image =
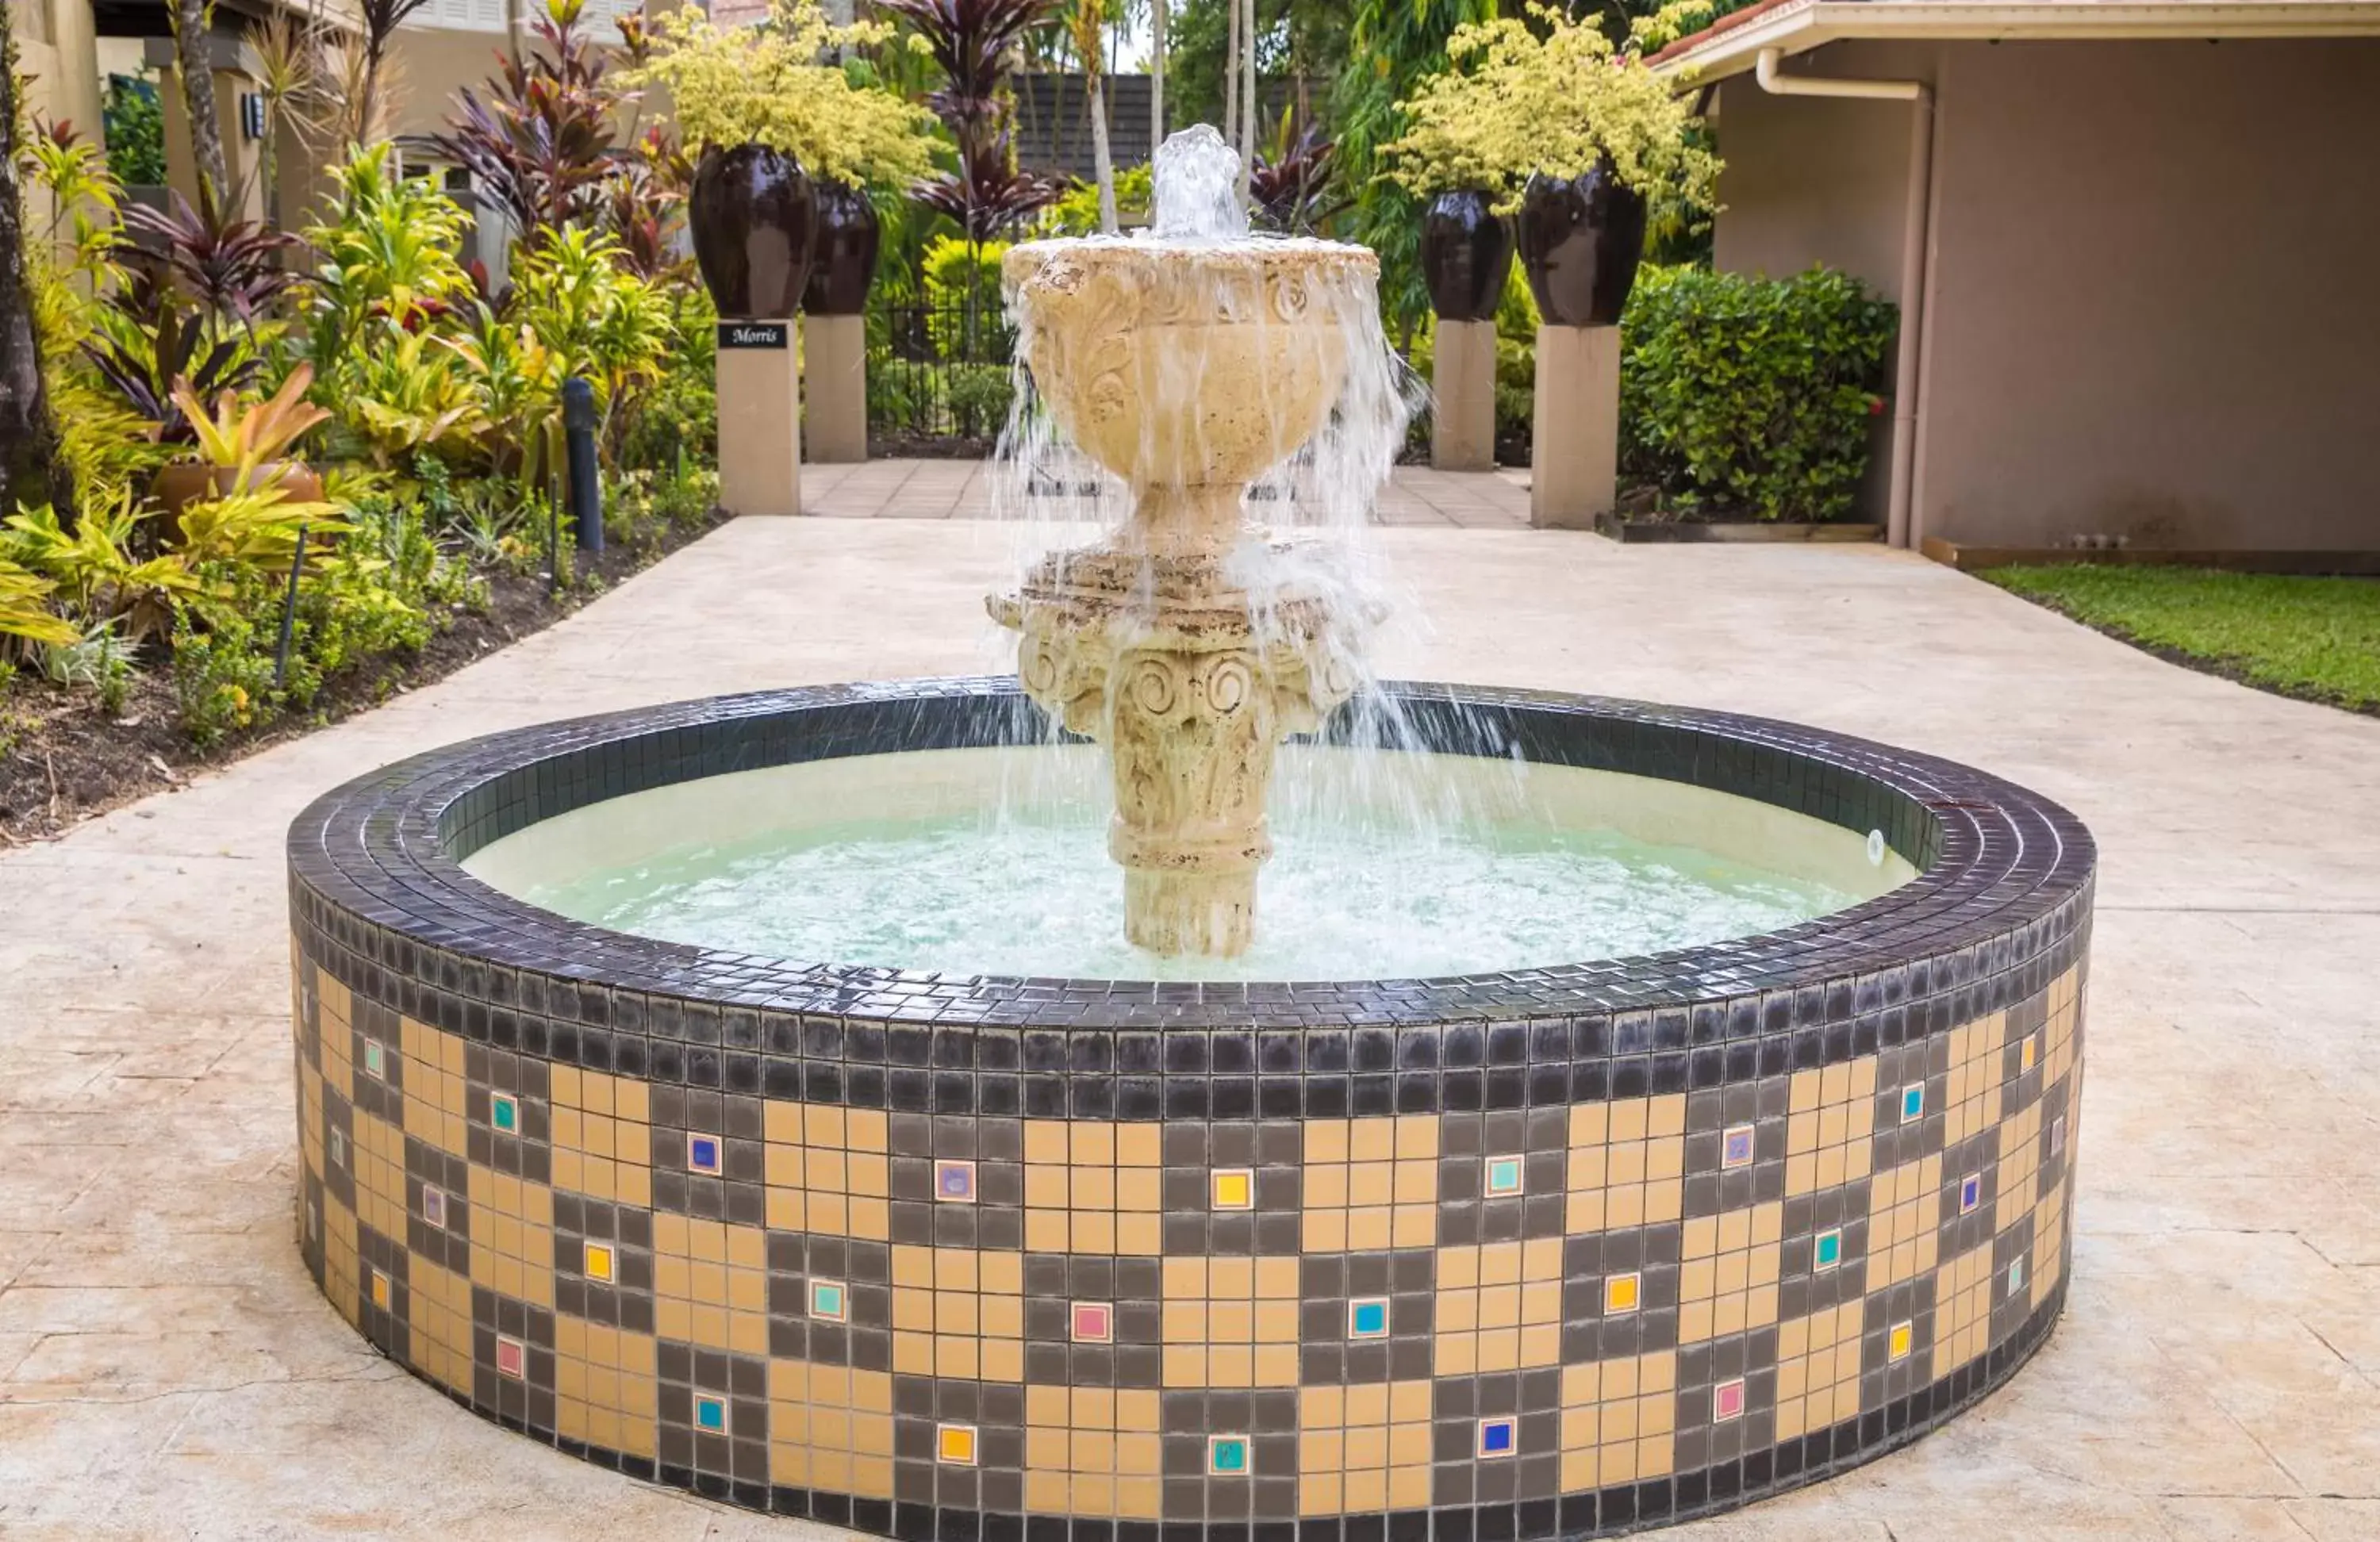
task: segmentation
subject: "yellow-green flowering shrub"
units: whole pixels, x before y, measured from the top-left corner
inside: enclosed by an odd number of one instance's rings
[[[1690,108],[1634,55],[1619,53],[1593,24],[1573,22],[1546,6],[1531,6],[1529,20],[1511,16],[1458,29],[1448,42],[1450,67],[1399,104],[1409,127],[1402,137],[1383,147],[1391,177],[1417,193],[1476,187],[1495,194],[1500,210],[1514,209],[1532,172],[1570,178],[1607,161],[1620,182],[1646,195],[1659,218],[1665,208],[1708,206],[1719,162],[1701,143]]]
[[[868,22],[841,28],[829,23],[817,0],[773,0],[770,19],[755,27],[718,27],[700,7],[686,5],[650,22],[650,55],[642,65],[623,74],[625,84],[666,87],[671,100],[667,115],[690,150],[757,142],[793,155],[810,174],[854,186],[904,184],[931,170],[933,116],[890,91],[856,82],[842,65],[831,62],[841,48],[875,44],[892,35],[891,27]]]

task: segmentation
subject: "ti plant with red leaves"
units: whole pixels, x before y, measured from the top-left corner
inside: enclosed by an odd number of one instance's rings
[[[202,393],[244,387],[254,376],[260,362],[243,334],[220,335],[204,311],[186,310],[181,295],[153,261],[126,262],[123,281],[96,313],[94,334],[80,346],[87,359],[132,412],[151,424],[150,437],[162,443],[194,443],[194,432],[173,395],[178,382]]]
[[[917,183],[910,192],[915,201],[955,220],[971,242],[986,242],[1026,221],[1063,195],[1064,185],[1052,178],[1014,169],[1008,135],[1003,133],[988,144],[961,147],[959,169],[939,173]]]
[[[879,10],[907,20],[926,44],[929,55],[947,80],[943,89],[929,94],[927,103],[964,142],[981,127],[997,128],[1005,123],[1006,108],[999,95],[1014,48],[1031,31],[1050,23],[1061,7],[1061,0],[880,0]]]
[[[533,24],[539,43],[516,59],[504,56],[483,96],[468,88],[458,91],[448,133],[429,137],[437,153],[468,170],[475,185],[495,199],[533,247],[555,231],[598,215],[605,200],[604,184],[620,160],[613,143],[615,113],[638,96],[609,82],[610,59],[579,27],[584,0],[548,0],[548,11]]]
[[[637,140],[605,186],[604,225],[619,238],[625,262],[643,278],[684,273],[688,260],[674,250],[674,235],[682,219],[693,170],[692,160],[662,126],[652,126]]]
[[[1291,115],[1285,110],[1269,143],[1259,148],[1250,171],[1250,192],[1257,222],[1263,228],[1292,234],[1312,234],[1351,202],[1338,195],[1336,143],[1322,134],[1319,124],[1310,122],[1293,137]]]
[[[1034,30],[1052,24],[1062,0],[880,0],[880,10],[908,21],[946,79],[942,89],[928,94],[928,103],[952,132],[957,147],[957,168],[921,180],[911,192],[918,203],[953,218],[974,243],[990,239],[1037,213],[1063,193],[1061,182],[1016,169],[1007,106],[1000,92],[1014,49]]]
[[[225,218],[220,211],[211,213],[195,209],[176,191],[167,212],[138,204],[126,210],[124,223],[130,231],[152,237],[164,247],[164,277],[209,316],[252,329],[276,299],[298,281],[298,274],[280,265],[280,256],[299,245],[294,237],[269,229],[261,222]]]

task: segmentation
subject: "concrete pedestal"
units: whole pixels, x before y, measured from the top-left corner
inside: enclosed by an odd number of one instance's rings
[[[792,320],[766,322],[721,322],[716,370],[719,423],[719,458],[722,507],[735,515],[796,515],[800,513],[800,381]],[[759,343],[772,333],[779,341],[775,346]]]
[[[1493,321],[1439,321],[1436,325],[1431,382],[1435,400],[1432,426],[1432,467],[1445,471],[1488,471],[1495,467],[1495,389],[1498,334]]]
[[[809,459],[816,464],[864,462],[868,456],[868,426],[865,319],[860,315],[805,315],[803,322],[803,354],[808,400],[807,430]]]
[[[1596,516],[1611,512],[1616,502],[1620,357],[1619,328],[1543,325],[1536,337],[1531,524],[1540,528],[1591,528]]]

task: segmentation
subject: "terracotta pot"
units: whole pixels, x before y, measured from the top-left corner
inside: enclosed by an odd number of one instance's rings
[[[1420,228],[1419,257],[1433,309],[1439,319],[1453,322],[1493,321],[1501,299],[1513,252],[1513,235],[1508,223],[1491,211],[1491,194],[1480,189],[1466,189],[1438,193],[1426,207]]]
[[[785,319],[795,314],[808,276],[816,237],[816,196],[812,182],[793,157],[766,146],[748,143],[705,152],[691,186],[688,214],[692,242],[700,272],[722,319]]]
[[[812,315],[854,315],[862,313],[877,261],[880,238],[879,216],[865,191],[839,182],[824,180],[816,183],[816,237],[811,265],[801,308]]]
[[[161,544],[169,545],[181,540],[181,514],[186,505],[203,497],[226,495],[237,486],[234,470],[197,462],[172,462],[159,468],[151,485],[151,493],[164,511],[156,528]],[[280,472],[280,486],[287,502],[320,502],[324,494],[322,480],[303,461],[286,462],[263,462],[260,468],[260,480],[268,480]]]
[[[1642,195],[1619,184],[1607,165],[1599,165],[1572,179],[1536,175],[1527,183],[1517,221],[1518,249],[1543,319],[1548,324],[1610,327],[1619,322],[1643,255],[1647,208]]]

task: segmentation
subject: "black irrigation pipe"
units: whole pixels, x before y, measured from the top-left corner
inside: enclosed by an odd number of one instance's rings
[[[294,629],[294,621],[306,551],[308,526],[302,522],[298,526],[279,627],[274,674],[274,690],[285,689]]]

